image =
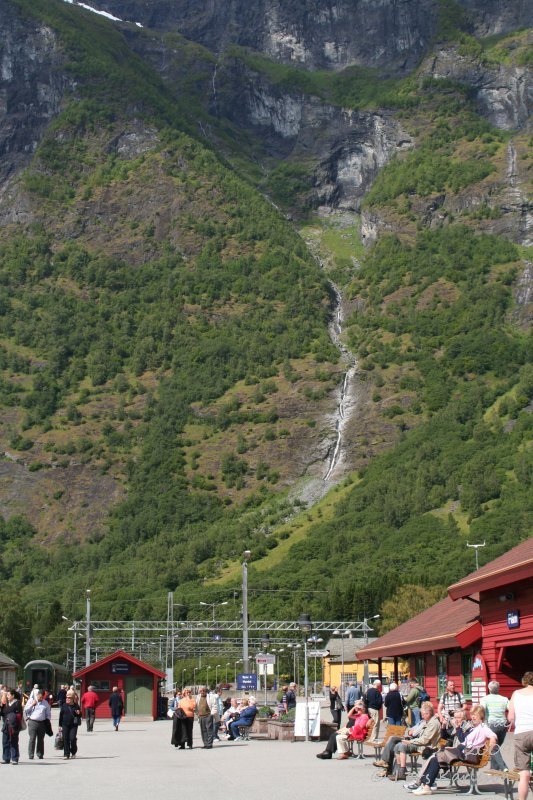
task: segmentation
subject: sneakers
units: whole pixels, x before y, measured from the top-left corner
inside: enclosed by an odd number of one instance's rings
[[[414,781],[410,783],[404,783],[403,786],[404,789],[409,792],[412,792],[417,789],[420,785],[418,781]]]
[[[431,789],[427,784],[423,784],[413,791],[413,795],[419,796],[426,795],[430,795],[432,794]]]

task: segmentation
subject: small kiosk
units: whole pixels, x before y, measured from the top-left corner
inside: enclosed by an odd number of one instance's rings
[[[110,655],[76,672],[73,677],[81,682],[81,695],[92,685],[99,697],[99,701],[96,711],[96,718],[111,718],[111,713],[108,702],[113,687],[117,686],[123,698],[124,704],[124,715],[135,716],[151,716],[155,721],[158,717],[158,708],[159,682],[166,678],[166,674],[122,650],[118,650]]]

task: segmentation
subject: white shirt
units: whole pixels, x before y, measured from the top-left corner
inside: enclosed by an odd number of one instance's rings
[[[512,697],[515,713],[515,734],[519,734],[533,731],[533,693],[524,693],[520,691],[516,691]]]

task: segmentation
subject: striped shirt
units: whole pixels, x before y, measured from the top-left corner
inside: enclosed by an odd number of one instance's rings
[[[490,725],[505,726],[507,723],[506,712],[509,706],[509,699],[499,694],[488,694],[480,700],[480,704],[486,709],[487,723]]]

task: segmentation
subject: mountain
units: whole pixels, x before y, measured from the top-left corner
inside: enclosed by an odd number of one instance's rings
[[[112,20],[61,0],[2,0],[0,146],[0,401],[2,582],[17,616],[49,634],[42,646],[50,656],[63,657],[62,616],[80,616],[79,585],[91,586],[100,618],[163,616],[169,589],[192,617],[198,600],[234,593],[240,553],[251,548],[252,613],[260,616],[300,613],[354,617],[376,613],[402,583],[442,587],[468,572],[466,538],[485,539],[487,561],[526,536],[531,525],[531,324],[529,67],[531,50],[528,11],[521,2],[381,4],[305,3],[209,4],[113,2],[94,4],[126,22]],[[26,637],[11,646],[19,661],[30,654]],[[325,463],[339,450],[332,477],[324,481]],[[0,634],[10,642],[8,621]]]

